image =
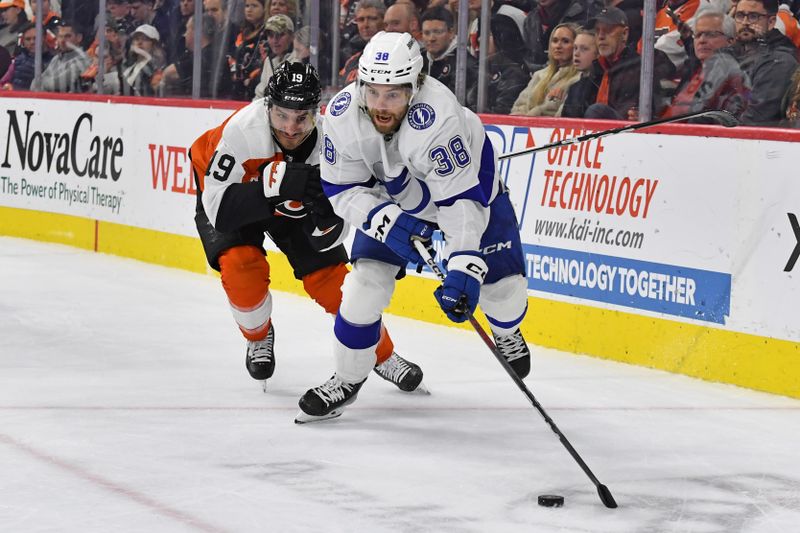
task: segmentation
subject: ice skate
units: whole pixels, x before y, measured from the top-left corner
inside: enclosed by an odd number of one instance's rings
[[[391,356],[381,364],[374,367],[374,372],[379,375],[383,379],[392,383],[402,391],[407,392],[415,392],[423,394],[431,394],[422,382],[423,376],[423,371],[418,365],[405,359],[393,352]]]
[[[515,372],[520,378],[524,378],[530,373],[530,351],[519,328],[512,333],[504,336],[499,336],[493,333],[494,340],[498,349]]]
[[[268,333],[264,339],[256,341],[252,341],[248,340],[247,344],[246,363],[246,368],[253,379],[262,381],[262,388],[265,393],[267,380],[273,375],[275,366],[274,345],[274,328],[270,322]]]
[[[295,423],[301,424],[335,418],[342,414],[344,407],[354,402],[361,387],[366,379],[358,383],[352,383],[344,382],[335,375],[322,385],[309,390],[298,400],[301,411],[295,419]]]

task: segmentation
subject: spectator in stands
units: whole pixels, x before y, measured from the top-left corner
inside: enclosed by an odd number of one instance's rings
[[[113,20],[117,27],[127,35],[131,35],[135,29],[136,25],[131,14],[131,9],[129,0],[106,0],[107,12],[107,17],[109,20]]]
[[[203,13],[211,16],[215,22],[217,30],[219,34],[223,29],[228,20],[227,13],[227,2],[223,0],[203,0]]]
[[[780,4],[778,10],[775,24],[775,28],[790,39],[796,48],[800,46],[800,24],[797,19],[797,15],[788,4],[785,2]],[[731,5],[729,14],[733,17],[735,13],[738,0],[730,0]],[[800,1],[796,1],[795,5],[800,7]]]
[[[491,14],[491,35],[494,39],[496,49],[506,55],[511,60],[519,64],[527,72],[524,62],[525,55],[524,28],[527,12],[520,7],[506,3],[493,3]],[[525,83],[529,81],[530,73],[528,73]]]
[[[230,20],[227,0],[203,0],[203,13],[211,16],[215,22],[216,26],[215,42],[213,43],[216,60],[223,62],[225,56],[233,54],[236,47],[235,42],[238,31]]]
[[[25,4],[24,0],[5,0],[0,2],[0,9],[4,25],[0,30],[0,46],[4,47],[10,55],[15,53],[21,28],[28,24],[28,19],[25,10]]]
[[[422,40],[420,15],[414,5],[406,2],[397,2],[387,8],[383,20],[383,29],[388,32],[407,33],[411,35],[419,42],[422,49],[424,50]]]
[[[233,56],[229,57],[229,63],[231,70],[233,87],[232,98],[249,101],[253,99],[256,87],[260,79],[263,62],[261,55],[261,51],[267,39],[267,31],[265,27],[265,0],[245,0],[244,7],[244,21],[240,32],[236,38],[236,49]]]
[[[203,13],[212,17],[215,23],[215,34],[211,44],[211,52],[204,49],[203,53],[208,55],[212,64],[211,69],[212,77],[217,80],[222,80],[224,75],[230,77],[230,67],[228,61],[228,57],[234,54],[236,47],[235,43],[238,30],[231,20],[228,0],[203,0]],[[212,91],[211,98],[215,97]]]
[[[310,42],[311,32],[309,26],[304,26],[295,32],[293,41],[292,52],[286,57],[285,61],[292,63],[299,63],[308,64],[310,60]]]
[[[166,55],[161,45],[160,36],[156,28],[150,25],[142,25],[136,28],[131,38],[131,46],[122,73],[122,94],[137,96],[155,96],[154,80],[158,80],[166,62]]]
[[[341,86],[347,85],[354,80],[357,73],[357,63],[363,49],[372,37],[383,29],[383,21],[386,9],[382,0],[360,0],[355,10],[355,22],[357,26],[357,33],[343,44],[340,54],[340,64],[344,65],[340,72],[339,81]]]
[[[57,37],[61,20],[57,13],[52,10],[50,4],[50,0],[34,0],[30,3],[33,14],[31,22],[35,23],[38,5],[41,1],[42,10],[44,17],[43,25],[45,32],[45,41],[47,46],[50,51],[55,52],[57,45]]]
[[[781,4],[778,11],[775,28],[779,30],[783,34],[791,41],[796,48],[800,46],[800,24],[791,11],[788,5],[784,4]]]
[[[731,50],[744,72],[748,75],[752,85],[751,100],[741,118],[743,123],[751,125],[775,125],[785,117],[782,100],[789,86],[791,77],[798,64],[795,57],[796,49],[788,38],[774,28],[778,9],[777,0],[740,0],[735,8],[736,40]]]
[[[57,38],[57,54],[42,73],[40,79],[31,86],[35,90],[64,93],[73,92],[80,92],[80,74],[90,65],[90,59],[82,48],[83,35],[82,30],[70,21],[62,21],[58,29]]]
[[[526,52],[525,61],[528,71],[532,73],[544,67],[547,61],[546,52],[549,46],[550,34],[558,24],[570,22],[586,27],[589,22],[603,7],[603,0],[539,0],[535,7],[528,14],[525,21],[523,35],[526,45]]]
[[[34,77],[35,45],[35,26],[31,23],[29,23],[21,29],[21,45],[17,49],[14,57],[10,66],[0,81],[0,86],[5,90],[29,90]],[[51,58],[51,54],[47,50],[43,50],[42,63],[45,69]]]
[[[451,91],[455,92],[456,78],[456,52],[457,42],[453,16],[450,11],[442,7],[436,7],[426,10],[422,17],[422,32],[426,50],[428,75],[438,80],[448,87]],[[478,60],[468,54],[467,61],[466,84],[470,87],[477,83]]]
[[[340,0],[340,16],[339,20],[340,38],[340,44],[342,46],[350,41],[357,34],[358,30],[355,20],[355,11],[358,4],[358,0]],[[341,57],[342,52],[340,49],[340,65],[343,60]],[[348,56],[344,56],[345,61]]]
[[[661,8],[657,11],[655,23],[656,48],[666,54],[676,67],[680,69],[687,58],[687,52],[685,46],[687,39],[691,39],[691,30],[694,25],[694,17],[700,6],[709,4],[709,0],[667,0]],[[637,49],[641,52],[641,42]]]
[[[182,53],[186,49],[185,36],[186,26],[189,19],[194,13],[194,0],[180,0],[178,16],[176,21],[175,42],[175,49],[176,57]]]
[[[294,25],[291,19],[286,15],[280,14],[270,16],[265,25],[269,52],[269,61],[273,70],[284,61],[292,51],[294,36]]]
[[[268,44],[266,48],[260,80],[255,90],[255,98],[260,98],[264,96],[270,78],[277,67],[288,58],[292,51],[294,36],[294,25],[291,19],[286,15],[280,14],[270,16],[265,25]]]
[[[688,41],[688,58],[683,67],[683,71],[677,92],[669,106],[664,110],[663,117],[670,117],[692,112],[718,109],[729,111],[739,118],[746,108],[749,89],[749,82],[728,48],[733,42],[736,34],[735,22],[721,10],[706,5],[697,12],[694,22],[693,38]]]
[[[299,22],[298,14],[297,1],[295,0],[269,0],[266,14],[268,18],[274,15],[281,14],[287,15],[294,23]]]
[[[578,27],[570,22],[557,25],[551,32],[547,66],[535,72],[527,86],[519,95],[511,110],[511,115],[544,116],[557,116],[560,112],[566,97],[569,87],[580,79],[580,73],[573,64],[573,57],[574,41],[577,34]]]
[[[582,28],[577,31],[573,48],[573,56],[572,61],[577,70],[584,76],[589,73],[595,60],[597,60],[599,56],[596,39],[594,31]]]
[[[794,71],[789,88],[784,98],[783,107],[785,110],[785,119],[781,125],[785,127],[794,128],[800,128],[800,67]]]
[[[230,71],[223,68],[215,77],[214,66],[214,49],[213,44],[216,36],[217,24],[213,17],[208,14],[204,14],[197,29],[201,32],[201,61],[200,94],[201,98],[224,97],[230,93]],[[185,37],[187,48],[177,61],[164,69],[162,83],[166,94],[187,96],[192,94],[193,74],[193,58],[195,25],[193,15],[187,23],[186,33]]]
[[[655,49],[666,54],[676,68],[681,68],[688,56],[687,41],[691,39],[691,32],[694,27],[697,15],[701,9],[713,8],[723,12],[728,8],[729,0],[668,0],[662,8],[657,12],[655,26],[656,39]],[[641,50],[641,42],[638,49]]]
[[[639,43],[642,35],[643,20],[644,0],[605,0],[605,7],[617,7],[625,13],[629,24],[629,43]]]
[[[104,75],[102,81],[102,94],[111,95],[118,95],[122,94],[122,60],[109,48],[111,48],[107,43],[106,51],[104,55]],[[89,85],[84,88],[84,92],[95,93],[99,93],[98,88],[98,84],[96,76],[89,80]]]
[[[122,64],[128,45],[128,34],[119,26],[115,20],[107,17],[105,34],[107,46],[106,53],[111,55],[113,60],[112,65],[116,67],[121,75]],[[88,48],[87,53],[90,60],[90,64],[81,74],[81,78],[80,83],[82,92],[96,92],[96,77],[99,71],[98,65],[99,57],[98,51],[99,45],[99,39],[95,39]],[[104,88],[107,83],[116,87],[121,91],[121,81],[106,79],[103,84]]]
[[[468,0],[467,33],[467,49],[471,56],[477,57],[479,53],[479,36],[478,27],[481,4],[481,0]],[[460,0],[448,0],[448,9],[452,12],[454,20],[458,20]],[[489,0],[490,7],[492,8],[493,0]]]
[[[138,27],[144,24],[150,25],[156,28],[160,35],[168,35],[171,31],[168,23],[168,19],[162,16],[157,16],[158,14],[155,8],[155,0],[132,0],[130,3],[132,19],[135,26]]]
[[[487,95],[485,113],[508,114],[513,104],[530,79],[529,75],[522,61],[524,46],[522,35],[522,26],[524,22],[525,14],[521,9],[504,3],[490,18],[491,30],[487,55]],[[466,97],[467,107],[477,108],[478,92],[478,82],[469,87]]]
[[[678,29],[677,25],[677,21],[685,24],[690,22],[703,2],[708,4],[707,0],[666,0],[661,8],[657,11],[655,23],[655,34],[656,38]]]
[[[597,60],[599,56],[594,30],[582,29],[577,32],[573,49],[573,64],[581,76],[579,80],[569,87],[567,94],[560,116],[576,118],[584,117],[589,105],[595,102],[599,88],[599,81],[602,76],[602,70]]]
[[[588,107],[585,118],[629,120],[636,120],[638,110],[640,70],[640,57],[633,48],[627,44],[628,34],[627,18],[623,12],[617,8],[611,7],[601,11],[593,22],[599,54],[597,62],[601,68],[596,101]]]

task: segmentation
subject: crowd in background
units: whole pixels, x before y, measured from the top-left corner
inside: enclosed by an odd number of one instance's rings
[[[195,22],[195,0],[106,0],[105,51],[100,55],[98,0],[0,0],[0,86],[4,90],[31,90],[157,97],[186,97],[192,95],[196,32],[200,32],[200,97],[248,101],[263,96],[267,80],[282,60],[311,61],[310,0],[202,0],[202,16]],[[490,24],[485,66],[487,98],[485,112],[529,116],[554,116],[638,120],[644,0],[490,0]],[[747,125],[800,127],[800,70],[798,66],[800,39],[800,0],[659,0],[656,21],[652,112],[656,118],[712,109],[727,109]],[[420,43],[426,62],[424,72],[455,90],[459,1],[455,0],[320,0],[318,68],[329,94],[356,79],[359,56],[369,40],[381,30],[410,32]],[[480,0],[469,0],[465,106],[477,108],[480,41]],[[39,1],[42,5],[44,38],[41,76],[34,80],[35,18]],[[334,2],[338,3],[340,17],[334,21]]]

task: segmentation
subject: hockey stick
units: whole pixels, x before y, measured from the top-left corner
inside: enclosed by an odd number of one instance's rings
[[[471,313],[468,316],[469,322],[501,365],[556,435],[573,458],[594,484],[602,502],[607,508],[616,508],[617,504],[608,488],[600,482],[557,426],[521,379],[499,351],[493,341]],[[422,241],[415,238],[412,242],[423,259],[442,283],[446,277]]]
[[[724,127],[734,127],[740,124],[738,119],[728,111],[718,110],[712,110],[698,112],[633,124],[621,127],[588,134],[577,137],[566,139],[541,146],[528,148],[519,151],[501,155],[497,159],[502,160],[519,156],[583,142],[625,132],[647,128],[668,123],[677,122],[702,117],[711,118]]]

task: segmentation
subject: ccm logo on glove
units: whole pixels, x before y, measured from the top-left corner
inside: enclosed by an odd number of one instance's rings
[[[364,233],[376,240],[385,244],[396,254],[407,261],[416,264],[425,262],[415,249],[412,240],[430,240],[433,230],[429,224],[402,211],[398,205],[390,202],[386,202],[375,207],[367,216],[367,221],[361,226]]]
[[[482,284],[488,271],[488,267],[481,257],[475,252],[454,252],[450,257],[447,266],[448,272],[441,286],[434,291],[434,295],[442,309],[450,320],[457,322],[462,322],[466,320],[474,313],[479,301],[481,284]]]
[[[381,221],[375,231],[376,240],[383,242],[385,241],[386,234],[385,234],[387,226],[389,226],[393,221],[388,215],[384,215]]]

